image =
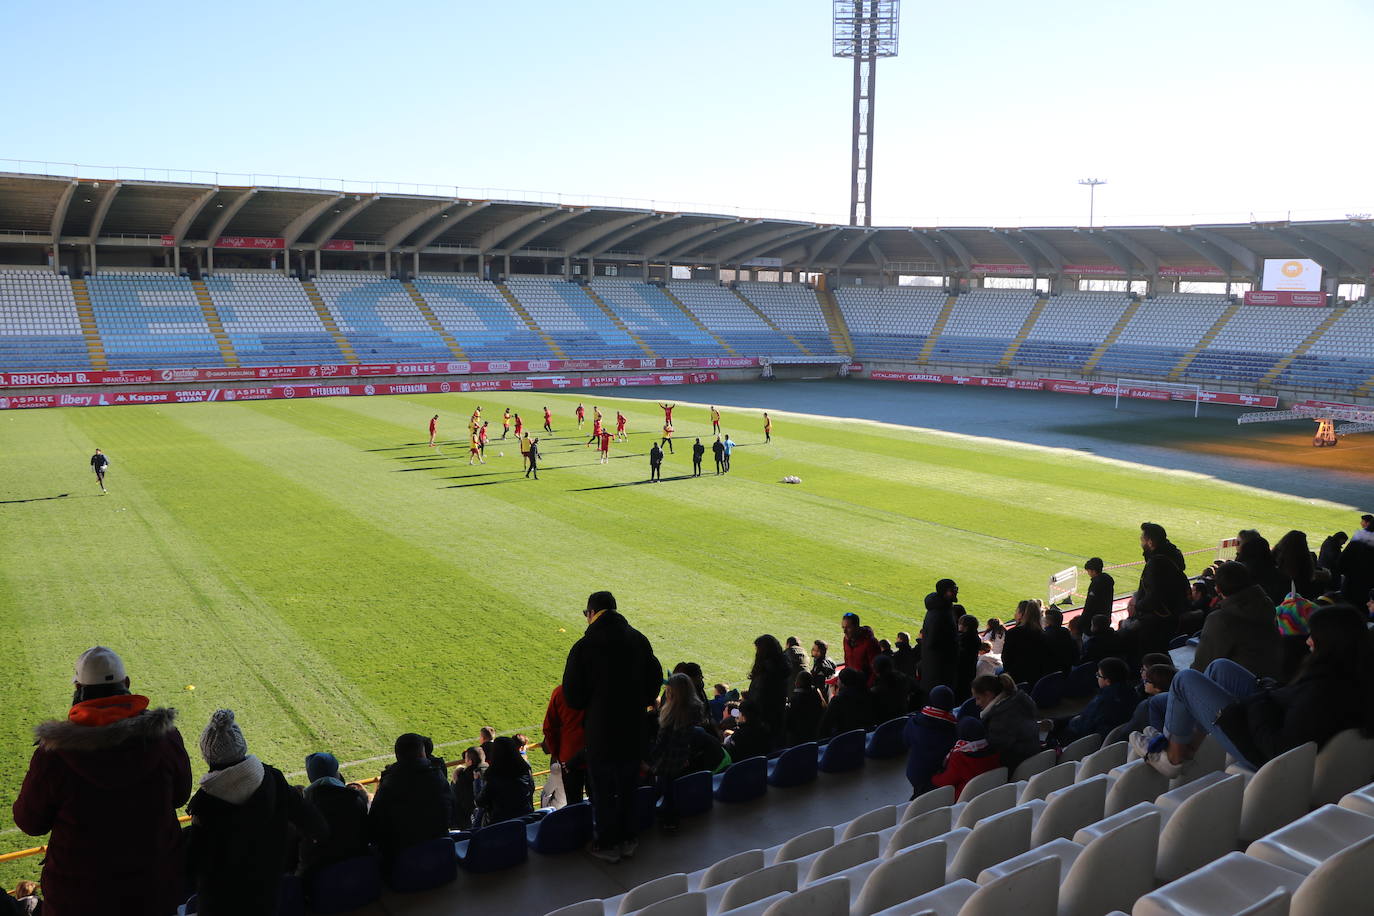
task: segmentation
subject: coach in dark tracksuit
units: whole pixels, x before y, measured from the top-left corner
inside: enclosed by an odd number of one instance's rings
[[[661,467],[663,460],[664,453],[659,444],[655,443],[651,448],[649,454],[650,469],[651,473],[650,482],[661,482]]]
[[[584,725],[588,771],[592,795],[596,835],[592,853],[608,861],[617,861],[622,854],[632,854],[637,843],[636,790],[640,763],[644,756],[645,709],[654,701],[663,682],[663,672],[649,641],[620,615],[611,591],[590,594],[584,613],[588,623],[584,636],[575,643],[568,654],[562,681],[564,699],[570,708],[585,711]]]
[[[532,474],[534,479],[538,480],[537,465],[539,456],[538,441],[540,441],[536,438],[530,442],[529,450],[527,456],[528,464],[524,477],[529,478]]]
[[[701,476],[701,465],[705,450],[705,446],[701,442],[700,438],[696,438],[692,448],[692,463],[693,469],[692,476],[697,477]]]
[[[723,473],[725,452],[724,445],[718,436],[712,446],[715,463],[715,473],[718,475]]]

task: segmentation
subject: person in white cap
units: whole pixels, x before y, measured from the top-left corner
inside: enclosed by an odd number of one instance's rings
[[[103,912],[125,916],[167,916],[181,901],[183,865],[177,811],[191,795],[191,765],[175,723],[175,709],[149,707],[149,698],[130,693],[131,681],[118,654],[99,645],[84,652],[76,661],[73,703],[65,720],[48,720],[34,730],[38,742],[12,813],[15,825],[33,837],[51,832],[42,872],[43,912],[49,916],[84,916]]]
[[[275,913],[281,878],[286,868],[290,831],[287,823],[294,824],[307,842],[324,838],[329,829],[318,811],[287,783],[282,773],[248,753],[247,744],[231,709],[215,710],[200,738],[200,750],[210,771],[201,778],[199,788],[186,810],[192,816],[187,855],[189,872],[195,881],[198,913],[202,916],[240,916]]]

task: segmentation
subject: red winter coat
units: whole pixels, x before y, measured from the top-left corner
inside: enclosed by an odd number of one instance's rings
[[[33,837],[51,832],[42,872],[43,909],[46,916],[166,916],[184,900],[181,837],[176,812],[191,796],[191,767],[181,736],[174,726],[175,710],[163,708],[147,710],[148,698],[128,695],[87,701],[73,706],[67,721],[47,721],[34,729],[38,742],[13,811],[14,824]]]
[[[857,631],[857,640],[852,645],[847,638],[842,640],[845,666],[859,671],[865,675],[868,686],[872,686],[875,676],[873,661],[882,651],[870,626],[860,626]]]
[[[1002,766],[997,751],[989,751],[973,754],[963,753],[956,749],[949,754],[943,769],[931,778],[932,785],[938,787],[949,785],[954,787],[957,800],[970,780],[981,774]]]
[[[562,763],[570,760],[585,748],[584,718],[585,712],[568,707],[563,695],[563,688],[561,683],[554,687],[548,705],[543,724],[543,748],[550,758]]]

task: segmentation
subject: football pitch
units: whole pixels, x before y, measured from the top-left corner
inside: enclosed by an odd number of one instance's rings
[[[1137,560],[1139,522],[1160,521],[1184,551],[1209,547],[1242,527],[1259,527],[1272,538],[1298,527],[1314,538],[1352,526],[1359,498],[1316,500],[1190,473],[1000,438],[996,421],[976,435],[775,410],[773,444],[763,444],[761,409],[723,404],[767,402],[768,386],[720,386],[625,392],[462,394],[9,412],[0,417],[0,614],[12,661],[0,721],[0,784],[12,800],[28,763],[33,724],[66,711],[75,655],[97,642],[122,653],[136,690],[175,708],[198,774],[197,736],[214,708],[235,708],[252,751],[292,775],[314,750],[333,750],[354,779],[377,774],[401,731],[429,734],[449,759],[474,741],[479,725],[537,736],[546,699],[580,630],[586,594],[608,587],[666,665],[695,659],[711,682],[743,683],[759,633],[827,639],[839,652],[839,616],[852,609],[882,637],[919,629],[922,597],[942,575],[957,578],[969,613],[1007,618],[1019,598],[1042,596],[1048,574],[1100,554],[1110,564]],[[465,423],[479,403],[498,438],[502,409],[514,408],[536,432],[546,403],[555,414],[538,481],[523,479],[516,443],[492,439],[485,465],[468,466]],[[705,403],[721,397],[724,431],[739,441],[729,475],[716,477],[708,451],[703,478],[690,478],[690,442],[711,427]],[[875,386],[830,383],[775,389],[800,405],[807,390],[827,393],[821,414],[873,415],[861,400]],[[592,405],[629,416],[630,442],[613,444],[607,466],[586,446]],[[677,400],[675,453],[666,457],[662,483],[648,484],[647,451],[662,423],[661,399]],[[1165,414],[1152,405],[1130,437],[1194,422],[1181,407]],[[969,392],[954,410],[1035,403],[1016,393]],[[110,454],[109,495],[101,497],[86,462],[97,445]],[[5,808],[0,852],[36,844],[15,830]],[[936,399],[918,386],[887,386],[891,397]],[[3,880],[37,873],[35,858],[0,871]],[[442,453],[427,447],[426,424],[437,412]],[[572,413],[580,398],[589,420],[580,436]],[[1071,408],[1101,410],[1101,405],[1056,395]]]

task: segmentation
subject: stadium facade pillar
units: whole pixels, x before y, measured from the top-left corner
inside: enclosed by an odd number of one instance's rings
[[[384,252],[384,271],[387,277],[391,277],[391,252],[389,249]]]
[[[595,270],[594,257],[588,256],[586,259],[586,274],[589,279],[595,277]]]
[[[1056,295],[1068,292],[1075,292],[1077,284],[1075,278],[1062,274],[1054,275],[1051,285],[1051,289]]]
[[[571,279],[572,274],[571,269],[571,257],[564,255],[562,271],[565,279]]]
[[[1152,297],[1161,293],[1167,293],[1176,292],[1178,287],[1178,282],[1175,278],[1163,277],[1157,275],[1153,275],[1147,279],[1148,292]]]
[[[97,268],[96,247],[93,241],[88,245],[89,263],[89,270],[92,275],[96,274]]]
[[[316,247],[314,251],[314,272],[316,276],[319,276],[321,272],[321,251],[319,247]]]
[[[420,272],[420,252],[418,246],[414,252],[413,256],[411,277],[417,276]]]
[[[504,267],[503,274],[508,280],[511,275],[511,258],[509,253],[506,253],[503,257],[503,263]]]

